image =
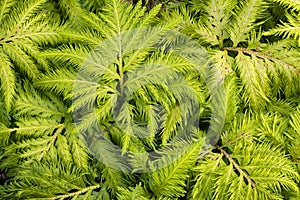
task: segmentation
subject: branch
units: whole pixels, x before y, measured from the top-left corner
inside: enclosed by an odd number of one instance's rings
[[[259,52],[247,49],[248,48],[236,47],[226,47],[224,48],[223,49],[223,50],[234,51],[240,51],[246,54],[250,55],[254,55],[258,57],[270,60],[274,62],[277,62],[292,69],[292,70],[298,74],[300,74],[300,70],[297,69],[291,65],[285,62],[273,57],[268,55],[264,53]]]
[[[40,199],[45,200],[49,200],[64,199],[71,197],[77,197],[77,196],[87,192],[88,191],[98,189],[100,186],[100,184],[96,184],[98,185],[91,186],[84,188],[83,189],[76,192],[71,193],[64,195],[59,195],[54,197],[46,198],[33,198],[36,200]]]
[[[236,169],[237,169],[240,174],[249,182],[247,183],[250,183],[253,189],[255,187],[255,183],[253,181],[240,167],[227,152],[221,148],[222,147],[217,146],[217,149],[220,150],[223,155],[225,155],[225,156],[230,162],[231,163],[232,163],[235,168]]]
[[[39,32],[35,33],[30,33],[22,35],[18,35],[7,38],[2,38],[4,39],[0,40],[0,44],[8,43],[9,42],[13,42],[14,40],[21,39],[29,37],[29,38],[33,36],[37,36],[50,35],[58,36],[58,34],[54,32]]]
[[[224,148],[226,146],[232,145],[236,143],[237,142],[238,142],[246,137],[250,136],[250,134],[247,134],[243,132],[244,133],[240,134],[240,136],[235,138],[235,139],[227,143],[225,143],[219,148]]]
[[[61,134],[61,133],[65,127],[63,126],[65,125],[61,125],[56,131],[54,135],[51,137],[53,137],[51,141],[49,143],[43,150],[41,153],[41,154],[38,160],[41,161],[44,156],[54,144],[59,134]]]

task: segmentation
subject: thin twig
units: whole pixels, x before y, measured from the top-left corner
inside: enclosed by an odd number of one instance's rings
[[[0,42],[0,44],[5,44],[3,43],[11,42],[17,39],[21,39],[33,36],[40,35],[49,35],[49,34],[57,36],[58,35],[57,33],[49,32],[38,32],[36,33],[30,33],[22,35],[17,35],[10,37],[1,39]]]
[[[84,188],[84,189],[71,193],[64,195],[59,195],[54,197],[46,198],[33,198],[37,200],[38,199],[49,200],[64,199],[71,197],[77,196],[81,194],[88,192],[86,191],[94,190],[100,188],[100,184],[99,184],[92,186]]]
[[[38,160],[41,161],[44,156],[54,144],[59,134],[61,134],[61,133],[65,127],[64,126],[62,123],[59,128],[56,131],[52,137],[53,137],[49,143],[44,149],[43,147],[43,151],[42,151],[40,156]]]
[[[233,164],[234,168],[238,170],[238,171],[248,182],[248,183],[252,184],[251,185],[253,189],[255,187],[255,183],[253,181],[239,166],[227,152],[218,146],[217,145],[217,149],[220,150],[223,155],[225,155],[225,156],[229,161],[229,162]]]
[[[292,68],[292,70],[298,74],[300,74],[300,70],[297,69],[291,65],[285,62],[273,57],[268,55],[264,53],[259,52],[247,49],[248,48],[236,47],[226,47],[224,48],[223,49],[223,50],[234,51],[240,51],[249,55],[254,55],[261,58],[268,59],[274,62],[277,62],[290,68]]]
[[[222,145],[220,148],[224,148],[223,147],[231,145],[236,143],[237,142],[238,142],[242,139],[248,136],[251,136],[248,134],[242,133],[240,136],[229,142]]]

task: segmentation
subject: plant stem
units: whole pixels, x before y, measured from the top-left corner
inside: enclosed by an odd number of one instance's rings
[[[240,167],[226,151],[221,148],[222,147],[217,146],[217,149],[220,150],[223,155],[228,159],[231,164],[232,162],[232,164],[237,171],[238,169],[238,171],[248,182],[248,183],[252,184],[251,185],[253,189],[255,187],[255,183],[253,181]]]
[[[226,47],[222,49],[224,50],[233,51],[240,51],[246,54],[250,55],[254,55],[258,57],[270,60],[274,62],[276,62],[286,66],[289,68],[290,68],[295,72],[299,74],[300,74],[300,70],[297,69],[291,65],[285,62],[271,56],[264,53],[251,50],[247,49],[248,48],[236,47]]]

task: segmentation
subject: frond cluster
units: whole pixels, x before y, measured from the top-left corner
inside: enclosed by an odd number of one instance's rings
[[[298,1],[284,0],[274,0],[272,1],[277,2],[283,5],[288,8],[286,11],[286,20],[282,21],[283,22],[276,27],[265,33],[265,35],[279,35],[285,37],[292,37],[298,41],[298,46],[300,46],[300,19],[299,15],[300,9],[300,2]]]
[[[264,1],[260,0],[180,1],[154,1],[46,0],[0,0],[0,176],[0,196],[4,199],[125,199],[193,199],[197,200],[214,199],[279,200],[300,198],[300,62],[299,5],[297,1],[283,0]],[[283,16],[274,13],[275,7],[282,10]]]

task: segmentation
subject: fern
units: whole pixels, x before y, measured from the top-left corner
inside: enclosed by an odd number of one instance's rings
[[[221,154],[219,155],[211,155],[210,159],[199,164],[196,170],[199,170],[199,174],[194,189],[194,199],[207,199],[211,198],[222,199],[228,198],[229,199],[281,199],[281,195],[275,193],[281,190],[281,187],[287,190],[293,190],[298,191],[298,187],[293,180],[293,178],[298,176],[291,162],[282,155],[280,156],[279,151],[273,148],[274,154],[264,153],[270,149],[269,145],[264,144],[257,146],[247,146],[247,150],[241,150],[246,147],[241,146],[243,142],[239,142],[233,150],[233,155],[229,155],[226,151],[219,147]],[[203,187],[209,187],[213,190],[203,190]],[[276,173],[278,167],[283,170],[277,173]],[[223,156],[227,159],[228,164],[223,160]],[[251,154],[254,150],[255,148],[256,154]],[[262,171],[265,175],[261,175]],[[243,154],[246,151],[247,155]]]
[[[296,40],[298,41],[298,45],[300,45],[300,20],[299,15],[295,14],[286,14],[286,15],[288,22],[284,22],[276,27],[276,28],[269,31],[264,34],[267,35],[281,35],[284,37],[292,37]]]
[[[30,78],[36,78],[39,69],[46,69],[49,67],[44,59],[40,59],[38,55],[41,47],[47,44],[53,44],[59,41],[58,35],[55,30],[57,26],[52,23],[49,23],[46,15],[42,10],[46,1],[40,0],[31,0],[24,3],[13,1],[1,1],[1,7],[0,20],[1,24],[0,28],[1,38],[0,43],[1,47],[0,51],[1,57],[1,89],[4,99],[3,98],[7,112],[10,112],[12,103],[13,103],[16,92],[17,72],[22,73]],[[17,9],[13,9],[15,5]],[[50,14],[48,14],[49,18]]]
[[[292,37],[296,40],[298,40],[298,47],[300,44],[300,23],[299,14],[298,14],[300,10],[300,2],[296,1],[284,0],[274,0],[274,1],[279,3],[289,9],[286,9],[286,15],[285,13],[286,20],[284,21],[276,27],[272,29],[265,33],[265,35],[281,35],[284,37]]]
[[[0,152],[0,194],[3,199],[197,199],[299,199],[300,163],[299,145],[300,141],[300,82],[298,18],[299,8],[297,1],[280,0],[268,1],[253,0],[165,1],[101,1],[97,0],[77,1],[27,0],[23,2],[12,0],[0,0]]]
[[[156,169],[160,169],[153,172],[148,175],[150,175],[149,180],[149,186],[151,190],[157,197],[161,196],[164,197],[175,198],[184,196],[186,192],[184,188],[186,187],[186,181],[189,176],[189,171],[195,163],[197,155],[198,154],[204,140],[200,140],[195,143],[191,143],[183,141],[177,142],[176,141],[176,145],[185,146],[190,147],[186,149],[182,148],[182,151],[186,152],[178,152],[175,147],[175,153],[173,149],[165,149],[166,153],[159,153],[163,156],[162,161],[154,162],[153,164]],[[174,153],[183,155],[181,156],[177,155],[178,159],[177,159],[170,165],[164,168],[164,164],[165,165],[175,158],[172,158]]]
[[[300,5],[299,1],[285,0],[272,0],[275,2],[280,3],[280,4],[285,6],[293,10],[300,10]]]

